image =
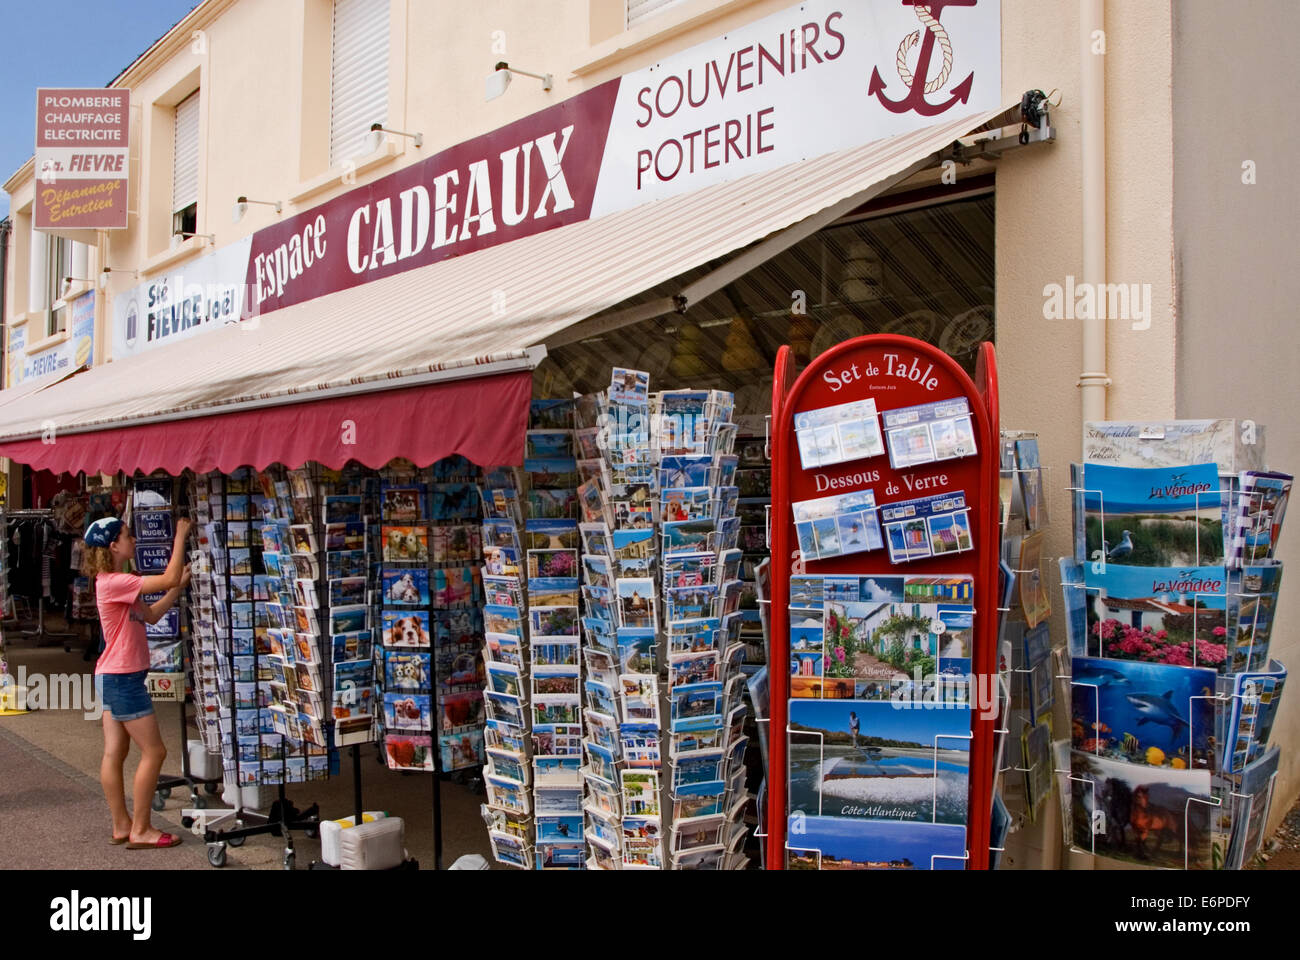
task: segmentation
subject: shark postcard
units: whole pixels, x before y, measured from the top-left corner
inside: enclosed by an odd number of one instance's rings
[[[1172,769],[1211,769],[1215,761],[1213,743],[1216,672],[1209,668],[1193,668],[1141,662],[1077,657],[1073,659],[1071,690],[1072,710],[1072,748],[1098,758]]]

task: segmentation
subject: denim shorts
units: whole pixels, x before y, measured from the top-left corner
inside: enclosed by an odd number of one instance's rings
[[[148,693],[146,681],[147,671],[124,674],[96,674],[96,689],[105,710],[118,722],[128,722],[154,713],[153,703]]]

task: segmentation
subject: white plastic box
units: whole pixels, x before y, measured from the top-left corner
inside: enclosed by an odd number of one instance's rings
[[[340,831],[339,868],[345,870],[384,870],[399,866],[405,858],[404,839],[404,821],[396,817],[381,819]]]
[[[222,779],[222,763],[220,753],[209,753],[205,744],[202,740],[190,739],[187,743],[190,775],[196,779],[206,781]]]
[[[320,832],[322,861],[331,866],[338,867],[340,863],[340,837],[342,833],[355,825],[355,816],[322,822]],[[387,817],[387,813],[380,811],[365,811],[362,815],[364,825]]]

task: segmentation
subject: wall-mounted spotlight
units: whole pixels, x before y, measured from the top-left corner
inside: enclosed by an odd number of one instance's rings
[[[541,80],[544,91],[550,91],[553,86],[553,76],[549,74],[538,74],[510,67],[505,61],[497,63],[492,74],[486,79],[485,88],[485,100],[490,101],[504,94],[512,79],[512,74],[517,74]]]
[[[387,128],[381,123],[376,122],[371,125],[366,136],[366,153],[373,153],[381,149],[384,141],[383,134],[387,133],[412,139],[416,148],[422,148],[424,140],[421,132],[405,132]]]
[[[232,222],[239,223],[245,215],[250,204],[273,206],[277,215],[282,212],[282,201],[269,201],[251,200],[245,196],[239,196],[235,202],[232,213]]]

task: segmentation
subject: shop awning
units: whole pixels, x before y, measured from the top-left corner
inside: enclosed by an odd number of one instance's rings
[[[933,155],[1006,111],[984,112],[539,234],[355,287],[91,370],[0,409],[0,455],[51,470],[210,469],[281,462],[294,466],[309,458],[332,466],[352,458],[376,467],[399,455],[421,462],[458,452],[481,464],[514,463],[522,456],[530,371],[545,353],[535,348],[560,332],[674,276],[767,238],[779,247],[778,231],[860,204],[915,170]],[[754,256],[771,255],[762,244],[719,272],[718,285]],[[356,425],[356,444],[340,445],[345,420]]]

